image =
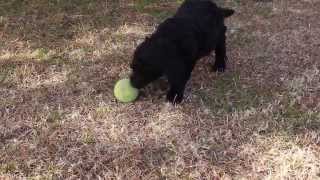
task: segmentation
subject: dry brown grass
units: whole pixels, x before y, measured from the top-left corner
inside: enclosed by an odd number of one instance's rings
[[[319,13],[320,3],[316,1],[281,0],[270,3],[265,2],[228,0],[223,3],[236,9],[237,14],[227,22],[230,28],[228,33],[229,71],[221,75],[210,73],[208,56],[198,65],[187,88],[185,103],[175,107],[164,102],[165,82],[160,80],[141,92],[142,96],[137,102],[130,104],[120,104],[115,101],[112,92],[115,81],[128,75],[130,59],[135,48],[156,26],[159,21],[172,13],[178,5],[178,1],[121,1],[88,0],[74,1],[47,1],[34,0],[30,1],[0,1],[0,179],[98,179],[271,179],[320,179],[320,70],[319,57],[320,28]]]

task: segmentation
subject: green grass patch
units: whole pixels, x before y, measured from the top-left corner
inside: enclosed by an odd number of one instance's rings
[[[0,16],[13,15],[22,15],[37,12],[49,13],[58,12],[67,12],[71,13],[78,12],[87,13],[92,13],[96,11],[97,7],[101,7],[101,4],[105,4],[105,1],[101,0],[97,0],[91,1],[93,0],[31,0],[25,1],[27,0],[6,0],[8,1],[0,2]]]
[[[5,163],[1,165],[0,166],[0,174],[2,173],[4,174],[9,173],[13,173],[18,169],[17,165],[18,166],[16,162],[15,161],[12,161]]]
[[[94,136],[92,132],[88,130],[85,132],[84,133],[82,137],[82,139],[83,143],[88,144],[94,144],[96,141]]]
[[[175,4],[177,6],[183,2],[184,1],[178,0],[167,1],[161,0],[137,0],[135,3],[135,8],[138,12],[142,13],[146,13],[149,14],[154,17],[158,20],[160,21],[173,15],[175,11],[174,10],[176,9],[169,8],[165,8],[161,7],[161,3],[166,3],[171,2]],[[148,7],[151,6],[152,4],[152,7]]]
[[[309,111],[301,110],[297,104],[292,105],[288,103],[286,103],[279,111],[276,115],[276,119],[281,122],[285,124],[284,130],[294,134],[302,130],[307,129],[312,130],[316,130],[320,129],[320,113],[315,111]]]
[[[6,0],[4,1],[0,1],[0,16],[14,15],[19,14],[23,15],[26,12],[23,9],[23,7],[25,7],[27,3],[27,1],[19,0]]]
[[[146,8],[145,7],[151,4],[159,2],[159,0],[136,0],[134,4],[135,5],[135,9],[141,12],[142,11]]]
[[[52,111],[48,116],[47,121],[49,123],[55,123],[61,120],[62,120],[62,114],[60,112],[56,111]]]
[[[252,46],[255,42],[256,41],[254,37],[248,32],[244,31],[243,29],[239,29],[236,33],[230,35],[230,39],[232,40],[230,40],[235,46],[242,47],[248,47],[252,48]]]
[[[10,84],[10,77],[14,71],[16,67],[16,65],[9,63],[7,64],[1,65],[0,72],[0,86],[2,85],[6,85]]]
[[[198,94],[206,105],[212,112],[216,113],[220,112],[221,113],[226,113],[237,111],[241,111],[247,109],[254,108],[258,107],[263,104],[270,101],[272,96],[271,96],[270,92],[256,87],[247,85],[242,83],[239,74],[227,74],[220,77],[214,82],[214,87],[208,90],[202,90],[198,92]]]
[[[263,17],[267,18],[272,17],[273,13],[273,7],[272,2],[267,2],[269,3],[264,2],[260,2],[259,4],[258,2],[255,8],[256,14]]]
[[[156,9],[152,11],[147,12],[158,20],[160,21],[165,19],[173,15],[175,13],[171,11],[156,10]]]

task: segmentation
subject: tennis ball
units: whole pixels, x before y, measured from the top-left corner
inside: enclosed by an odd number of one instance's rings
[[[121,79],[123,80],[119,80],[115,85],[114,90],[114,94],[117,100],[119,100],[121,102],[126,103],[134,101],[138,96],[138,89],[137,89],[133,87],[132,86],[129,79]]]

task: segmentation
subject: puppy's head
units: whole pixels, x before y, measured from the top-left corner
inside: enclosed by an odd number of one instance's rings
[[[132,86],[139,89],[144,87],[151,82],[157,79],[161,74],[160,68],[158,64],[159,62],[159,57],[157,57],[157,50],[154,46],[154,42],[150,42],[149,38],[146,38],[146,39],[143,43],[139,45],[135,51],[133,59],[130,65],[131,70],[132,68],[132,72],[130,78],[130,79]]]

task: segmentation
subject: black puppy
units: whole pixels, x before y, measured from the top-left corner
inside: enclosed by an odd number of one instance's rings
[[[210,54],[214,49],[216,54],[216,60],[213,66],[213,70],[222,72],[225,70],[226,48],[226,35],[226,27],[224,24],[224,18],[231,16],[234,12],[234,10],[217,7],[215,3],[210,0],[186,0],[177,11],[173,17],[169,18],[159,25],[157,29],[151,36],[146,38],[144,42],[139,45],[135,51],[132,63],[131,64],[132,72],[130,79],[133,86],[139,89],[145,86],[163,75],[167,77],[170,87],[168,94],[166,99],[173,103],[180,103],[183,97],[185,86],[197,61],[201,58]]]

